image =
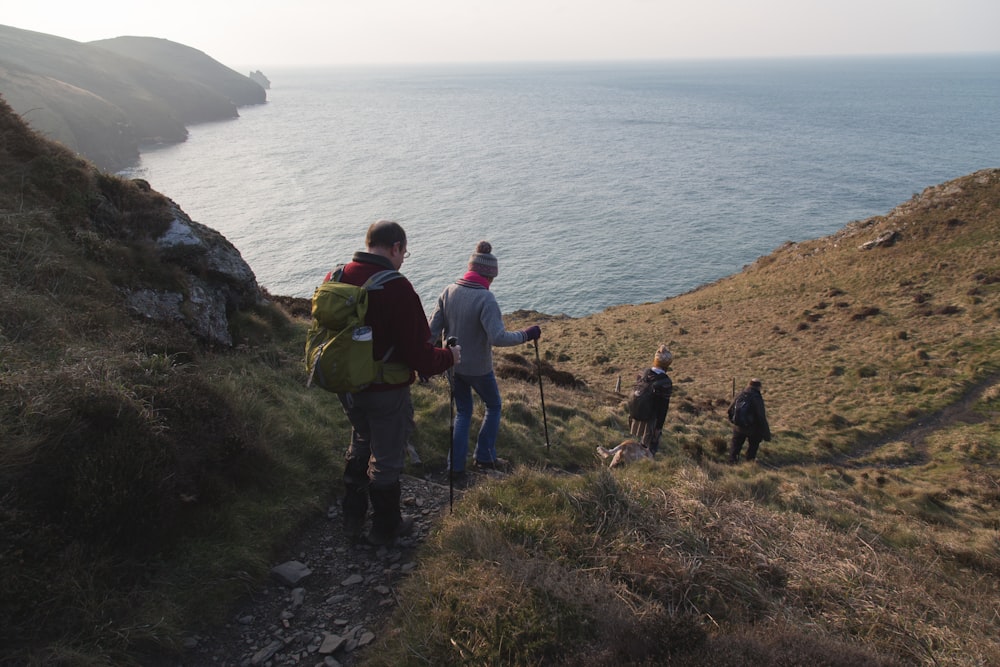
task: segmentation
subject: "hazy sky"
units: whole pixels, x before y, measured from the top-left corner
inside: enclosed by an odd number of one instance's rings
[[[191,46],[234,68],[310,64],[720,58],[856,54],[1000,52],[1000,0],[268,0],[175,0],[151,3],[128,0],[0,0],[0,23],[81,41],[131,35],[160,37]]]

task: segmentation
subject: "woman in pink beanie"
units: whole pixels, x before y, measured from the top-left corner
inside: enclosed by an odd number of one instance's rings
[[[492,346],[512,346],[539,339],[541,331],[537,325],[518,331],[506,331],[500,309],[490,287],[498,272],[498,262],[488,241],[480,241],[469,259],[467,272],[442,292],[429,322],[433,341],[441,336],[456,337],[462,348],[462,361],[454,366],[454,397],[456,408],[450,470],[453,481],[464,478],[470,426],[473,409],[472,390],[482,399],[485,405],[485,415],[478,435],[474,456],[478,468],[496,469],[500,463],[496,450],[496,442],[501,416],[501,399],[493,368]]]

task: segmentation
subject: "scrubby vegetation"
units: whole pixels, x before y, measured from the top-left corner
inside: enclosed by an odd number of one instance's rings
[[[508,325],[542,319],[546,420],[540,409],[533,349],[498,354],[504,407],[500,449],[519,465],[513,474],[468,490],[422,550],[387,632],[364,652],[371,665],[477,664],[878,665],[979,665],[1000,663],[1000,474],[996,463],[1000,447],[1000,171],[983,171],[928,190],[884,216],[853,223],[832,237],[782,247],[730,278],[660,303],[618,307],[579,319],[516,312]],[[0,662],[15,664],[141,664],[177,649],[185,627],[223,618],[233,601],[265,576],[273,551],[324,508],[338,490],[338,467],[348,428],[329,395],[304,389],[299,359],[305,324],[288,298],[231,316],[235,349],[209,350],[185,331],[128,317],[115,289],[124,277],[157,270],[130,229],[163,224],[159,195],[101,173],[27,131],[6,108],[0,108],[0,647]],[[675,394],[659,459],[610,472],[593,452],[622,439],[626,425],[615,383],[629,384],[662,341],[673,349]],[[724,465],[728,399],[752,375],[761,376],[775,440],[763,446],[758,466]],[[430,467],[444,464],[450,403],[443,381],[416,386],[417,448]]]

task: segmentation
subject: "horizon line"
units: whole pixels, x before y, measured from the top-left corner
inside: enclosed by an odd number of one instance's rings
[[[400,61],[316,62],[295,62],[252,65],[247,63],[238,64],[240,68],[321,68],[455,66],[561,65],[626,64],[701,63],[766,62],[854,60],[940,58],[1000,57],[1000,50],[988,51],[895,52],[808,54],[780,55],[671,57],[569,58],[490,60],[446,60]]]

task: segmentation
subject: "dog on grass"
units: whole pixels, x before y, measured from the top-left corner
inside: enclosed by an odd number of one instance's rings
[[[603,459],[610,459],[609,468],[614,468],[618,466],[623,466],[632,462],[644,459],[652,459],[653,455],[648,448],[642,445],[639,441],[632,439],[628,439],[609,450],[601,446],[597,446],[597,454]]]

